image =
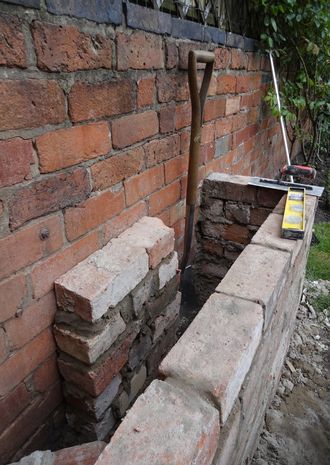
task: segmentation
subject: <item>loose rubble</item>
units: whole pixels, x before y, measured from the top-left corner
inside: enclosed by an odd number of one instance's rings
[[[330,382],[328,349],[329,351],[330,308],[325,308],[317,312],[312,303],[321,295],[330,295],[330,281],[306,281],[297,317],[296,329],[293,335],[276,394],[271,405],[266,414],[264,426],[260,438],[259,444],[251,465],[325,465],[329,463],[330,449],[330,396],[329,392]]]

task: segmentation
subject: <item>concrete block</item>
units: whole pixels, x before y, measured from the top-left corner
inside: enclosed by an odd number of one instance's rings
[[[231,267],[219,285],[217,286],[216,291],[260,304],[264,310],[264,328],[266,329],[269,323],[279,295],[284,285],[290,262],[290,254],[285,252],[250,244],[244,249],[239,258]]]
[[[108,308],[116,306],[122,299],[142,281],[148,272],[148,256],[144,248],[132,244],[120,239],[113,239],[102,249],[94,253],[55,281],[55,287],[58,305],[63,310],[76,313],[83,319],[94,322],[107,312]]]
[[[57,344],[61,350],[86,363],[91,364],[95,362],[98,358],[101,355],[110,348],[117,339],[120,334],[124,332],[126,325],[124,321],[118,312],[113,313],[101,333],[88,336],[76,333],[74,330],[64,326],[54,325],[54,333]]]
[[[120,235],[118,239],[122,239],[135,246],[144,247],[149,255],[149,264],[152,269],[156,267],[160,263],[162,259],[168,256],[174,249],[174,230],[166,226],[159,218],[151,217],[143,217],[130,228]]]
[[[188,390],[183,390],[176,386],[156,379],[137,400],[124,419],[112,438],[110,444],[106,447],[95,465],[120,465],[124,464],[145,465],[157,464],[168,465],[178,464],[183,465],[203,465],[211,463],[215,452],[219,434],[219,428],[218,413],[214,407]]]
[[[131,403],[139,393],[142,389],[146,380],[147,375],[147,371],[145,366],[143,365],[140,369],[133,377],[130,381],[130,387],[129,402]]]
[[[177,292],[176,298],[163,310],[162,314],[158,316],[155,320],[153,324],[154,331],[153,338],[153,342],[154,342],[163,335],[166,329],[172,325],[179,315],[181,302],[181,293]]]
[[[178,256],[176,250],[171,257],[160,265],[159,270],[159,289],[161,289],[176,275],[179,264],[178,263]]]
[[[257,304],[236,298],[214,293],[207,301],[196,317],[177,343],[161,363],[160,370],[162,375],[182,380],[212,397],[220,409],[222,423],[225,423],[236,400],[245,377],[250,367],[261,338],[263,321],[263,315],[262,308]]]

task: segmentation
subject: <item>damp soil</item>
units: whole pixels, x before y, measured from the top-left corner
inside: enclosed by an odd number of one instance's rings
[[[305,287],[297,317],[296,327],[285,362],[276,394],[271,405],[266,414],[263,429],[261,433],[258,447],[251,465],[328,465],[330,454],[330,410],[329,335],[330,327],[329,308],[320,309],[317,313],[311,303],[316,298],[330,293],[330,281],[305,281]]]

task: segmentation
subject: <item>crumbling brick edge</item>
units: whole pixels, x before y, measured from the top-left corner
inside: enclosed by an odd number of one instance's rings
[[[155,380],[137,400],[126,416],[96,463],[98,465],[147,464],[154,463],[208,465],[238,465],[249,462],[253,455],[266,408],[274,393],[293,329],[301,292],[317,200],[307,195],[306,216],[306,231],[304,240],[290,241],[279,238],[283,208],[282,199],[231,267],[222,281],[206,302],[193,322],[160,365],[161,380]],[[233,201],[250,196],[251,204],[263,197],[270,203],[275,191],[265,191],[248,185],[249,177],[223,175],[214,172],[204,181],[202,194],[205,202],[225,196]]]

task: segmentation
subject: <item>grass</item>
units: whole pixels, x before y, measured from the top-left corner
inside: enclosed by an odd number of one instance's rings
[[[310,250],[307,265],[307,278],[311,280],[316,280],[321,279],[326,280],[330,280],[330,223],[320,223],[315,225],[315,234],[319,242],[319,243],[311,247]]]

